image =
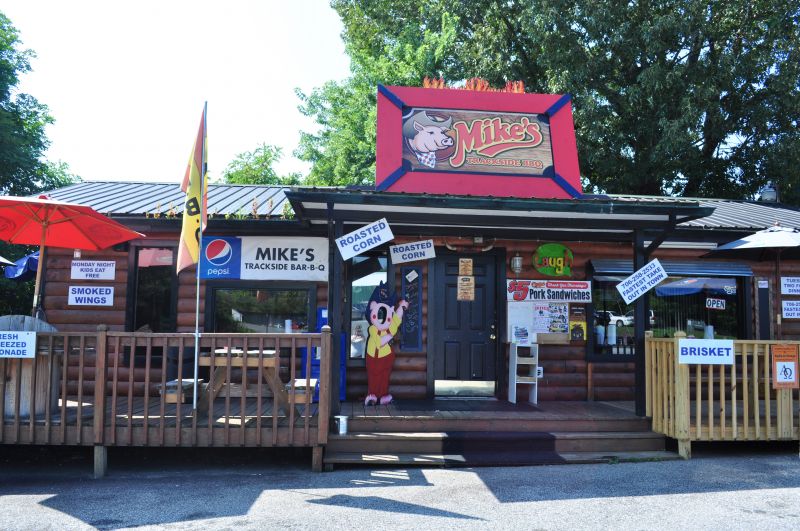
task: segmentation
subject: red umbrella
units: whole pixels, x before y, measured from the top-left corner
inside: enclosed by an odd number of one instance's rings
[[[87,206],[53,200],[43,196],[36,198],[0,196],[0,240],[15,244],[40,245],[40,256],[35,285],[33,311],[34,317],[39,303],[39,293],[42,265],[45,261],[44,254],[46,246],[89,250],[98,250],[107,248],[122,242],[144,237],[144,235],[128,228]]]

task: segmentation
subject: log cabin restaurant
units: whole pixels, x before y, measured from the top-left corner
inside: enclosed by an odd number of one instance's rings
[[[796,366],[800,330],[800,268],[788,252],[778,264],[775,255],[714,258],[716,247],[775,225],[800,228],[800,211],[773,202],[582,194],[569,97],[380,86],[379,90],[376,186],[368,188],[294,188],[211,184],[208,193],[209,220],[201,249],[199,294],[194,267],[177,274],[175,264],[184,195],[177,183],[82,182],[49,192],[50,198],[89,205],[147,237],[98,252],[50,248],[45,261],[42,318],[49,326],[38,330],[37,356],[32,360],[0,359],[1,443],[94,446],[97,475],[104,473],[106,449],[112,446],[310,447],[314,469],[345,463],[424,465],[538,464],[690,456],[692,441],[800,440],[797,381],[781,382],[773,361],[778,351]],[[369,358],[384,351],[371,349],[376,300],[399,320],[389,327],[388,390],[376,392]],[[730,360],[685,361],[678,351],[687,340],[732,346]],[[655,280],[635,294],[618,289],[635,272],[657,268]],[[74,292],[89,287],[108,288],[103,301],[77,299]],[[200,340],[195,348],[195,318],[199,306]],[[86,268],[102,270],[100,277],[85,274]]]

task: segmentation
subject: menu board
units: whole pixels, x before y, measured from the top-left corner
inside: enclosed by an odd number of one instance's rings
[[[418,266],[401,267],[401,289],[402,297],[409,303],[409,307],[404,311],[403,318],[400,331],[401,335],[400,351],[420,351],[422,348],[422,272],[422,268]]]

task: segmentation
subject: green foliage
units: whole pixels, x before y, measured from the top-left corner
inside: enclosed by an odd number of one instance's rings
[[[30,59],[34,56],[32,51],[19,49],[20,42],[17,30],[13,27],[9,19],[0,12],[0,195],[29,195],[47,188],[51,182],[49,170],[42,161],[42,157],[49,144],[45,134],[45,127],[53,121],[46,106],[41,104],[32,96],[24,94],[14,94],[20,75],[30,71]]]
[[[272,185],[283,185],[288,186],[300,184],[302,179],[300,173],[292,173],[282,177],[275,172],[274,165],[282,158],[282,148],[263,143],[252,151],[240,153],[225,169],[222,176],[222,182],[229,184]]]
[[[351,58],[351,76],[342,82],[331,81],[307,94],[296,91],[301,100],[300,111],[315,120],[319,127],[316,132],[302,132],[299,148],[294,153],[299,159],[313,163],[305,184],[320,185],[374,184],[375,172],[376,104],[377,84],[420,85],[424,76],[439,76],[444,71],[453,51],[452,45],[455,37],[455,21],[445,13],[435,30],[421,29],[411,25],[401,28],[397,38],[382,42],[368,16],[356,6],[334,3],[334,8],[354,8],[360,27],[345,35],[346,48]],[[374,35],[375,39],[366,47],[361,41],[365,35]]]
[[[61,187],[80,180],[78,176],[71,173],[67,164],[63,162],[48,162],[43,159],[43,155],[49,144],[45,134],[45,127],[53,121],[46,107],[30,95],[15,93],[21,75],[30,71],[30,59],[35,56],[32,51],[19,49],[20,42],[18,33],[7,17],[0,13],[0,195],[23,196]],[[33,297],[34,281],[19,283],[0,277],[0,315],[30,313]],[[0,255],[13,261],[33,252],[37,248],[0,242]]]
[[[367,183],[373,180],[375,87],[377,83],[419,85],[423,77],[443,75],[450,83],[478,76],[499,87],[506,80],[523,80],[529,91],[572,94],[581,169],[588,191],[749,198],[769,180],[779,183],[783,201],[800,202],[800,8],[795,0],[732,0],[725,2],[678,0],[619,2],[615,0],[473,0],[430,0],[422,7],[406,0],[335,0],[331,3],[343,19],[346,48],[351,58],[353,75],[342,83],[331,82],[304,97],[301,110],[320,124],[319,133],[305,134],[296,155],[313,163],[311,179],[324,184]]]

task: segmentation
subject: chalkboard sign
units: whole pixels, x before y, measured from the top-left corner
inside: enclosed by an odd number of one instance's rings
[[[409,307],[405,310],[401,327],[401,351],[420,351],[422,347],[422,279],[422,268],[418,266],[401,267],[402,280],[401,285],[401,296],[409,303]]]

